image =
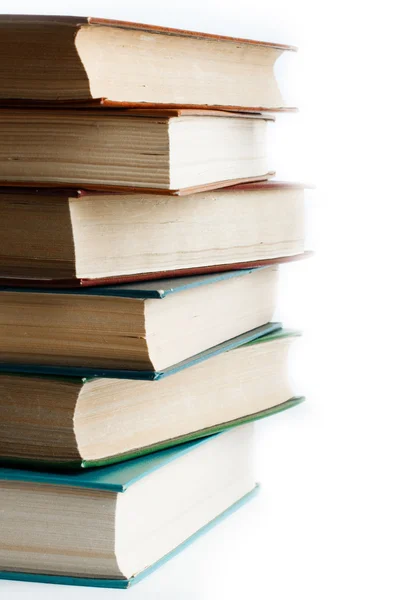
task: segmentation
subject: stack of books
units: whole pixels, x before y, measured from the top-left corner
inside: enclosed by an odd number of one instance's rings
[[[126,588],[247,499],[256,488],[251,465],[252,421],[300,403],[288,374],[288,353],[298,334],[274,322],[279,263],[304,258],[304,185],[274,181],[266,149],[274,112],[292,110],[283,103],[273,71],[276,58],[293,47],[99,19],[9,16],[0,18],[0,363],[0,578]]]

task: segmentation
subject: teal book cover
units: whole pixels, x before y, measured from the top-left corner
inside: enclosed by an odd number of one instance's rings
[[[228,335],[210,335],[200,342],[206,325],[216,319],[215,325],[217,329],[226,312],[222,307],[232,298],[237,302],[240,297],[238,290],[247,290],[247,300],[256,297],[257,289],[276,280],[275,270],[270,267],[229,272],[137,283],[67,290],[28,288],[0,288],[0,303],[4,302],[7,316],[8,303],[24,306],[26,334],[21,336],[20,313],[16,313],[8,325],[15,328],[16,347],[12,344],[3,348],[0,372],[31,373],[83,377],[104,377],[157,380],[205,359],[214,354],[237,346],[278,329],[280,324],[267,322],[273,313],[266,310],[264,324],[258,319],[249,319],[249,328],[239,326],[227,329]],[[203,298],[210,298],[210,302],[220,298],[211,312],[207,312],[207,300],[202,302],[200,307],[193,306],[195,318],[190,316],[190,309],[184,310],[182,320],[179,309],[172,319],[169,298],[174,297],[178,310],[183,297],[189,302],[186,292],[191,291],[189,298],[196,298],[201,289]],[[87,310],[87,320],[76,322],[71,315],[67,332],[59,319],[60,311],[76,316],[74,301],[84,301],[83,310]],[[50,300],[47,330],[42,331],[43,319],[47,323],[47,311],[37,314],[33,324],[25,318],[31,302],[37,306],[42,305],[41,298],[46,306],[46,298]],[[169,354],[184,343],[181,332],[194,323],[190,336],[192,340],[189,351],[175,351],[175,361]],[[57,345],[71,344],[71,355],[57,354]],[[98,319],[106,320],[109,313],[111,319],[102,336],[99,332]],[[48,343],[48,327],[54,327],[55,346]],[[101,301],[98,316],[90,301]],[[124,358],[116,357],[117,349],[125,348]],[[168,315],[169,328],[163,329],[164,314]],[[158,334],[166,336],[162,346],[157,342]],[[157,369],[151,356],[156,356],[158,363],[164,369]],[[95,358],[91,353],[97,342],[99,346]],[[144,308],[146,302],[153,307],[151,311]],[[229,288],[220,288],[220,282],[226,283]],[[38,344],[31,344],[36,335],[39,340]],[[220,297],[221,289],[230,290]],[[132,317],[127,319],[128,311],[132,309]],[[150,334],[156,326],[157,336]],[[8,295],[12,293],[12,303]],[[91,339],[91,347],[86,340]],[[148,336],[147,327],[151,330]]]
[[[71,288],[37,287],[27,285],[23,287],[18,286],[14,287],[12,285],[0,286],[0,292],[18,292],[22,294],[26,293],[35,292],[46,294],[60,294],[92,296],[103,296],[129,298],[144,299],[152,298],[157,299],[162,299],[172,294],[222,281],[245,276],[257,270],[272,268],[267,266],[198,275],[164,278],[148,281],[134,282],[83,288]]]
[[[124,492],[132,485],[144,477],[186,454],[195,448],[207,443],[211,437],[189,442],[178,446],[159,451],[155,453],[110,466],[100,468],[68,473],[55,473],[43,471],[36,471],[12,468],[0,467],[0,481],[11,481],[39,483],[100,490],[112,492]]]
[[[136,444],[132,442],[125,449],[95,457],[86,456],[76,451],[73,443],[69,448],[74,448],[72,456],[63,449],[60,455],[60,447],[56,445],[48,448],[47,453],[32,455],[26,454],[21,447],[21,452],[10,453],[10,444],[0,426],[0,464],[4,466],[26,466],[31,469],[44,469],[64,471],[101,467],[152,453],[223,431],[270,416],[296,406],[305,400],[303,396],[293,396],[289,395],[270,405],[266,400],[264,405],[259,403],[256,410],[251,410],[250,405],[238,407],[235,418],[215,418],[213,423],[208,419],[207,426],[189,427],[178,435],[166,433],[162,436],[153,438],[151,443]],[[166,372],[159,379],[178,372],[182,370],[231,350],[236,353],[242,347],[265,345],[280,339],[297,337],[299,332],[281,328],[276,324],[271,324],[267,335],[255,337],[247,335],[240,336],[241,340],[233,340],[209,351]],[[97,379],[89,373],[81,377],[45,375],[41,373],[40,378],[51,377],[54,386],[52,394],[57,394],[57,385],[72,384],[79,390]],[[155,381],[148,381],[146,385],[151,386],[152,395],[146,396],[143,387],[139,388],[141,395],[149,400],[160,391]],[[33,377],[31,373],[13,372],[12,377]],[[8,403],[2,404],[5,417],[9,414]],[[32,432],[37,435],[38,426],[35,420]],[[4,385],[4,395],[8,396],[8,388]],[[28,419],[25,424],[25,433],[28,426]],[[2,439],[5,449],[2,453]],[[218,376],[214,382],[218,386]],[[81,392],[75,392],[78,398]],[[182,413],[176,413],[176,419]],[[49,404],[47,410],[52,410]],[[224,368],[220,375],[223,377]],[[206,377],[203,371],[202,378]],[[19,405],[14,403],[14,407]]]
[[[158,380],[199,363],[224,352],[232,350],[240,346],[254,341],[265,336],[277,334],[281,336],[294,335],[300,335],[300,333],[283,329],[281,323],[268,323],[264,325],[245,333],[204,351],[161,371],[155,371],[119,369],[105,369],[86,367],[78,367],[43,365],[37,365],[3,362],[0,363],[0,372],[7,373],[16,373],[39,374],[59,376],[80,377],[89,378],[94,377],[131,379],[140,380]]]
[[[200,440],[189,442],[180,446],[160,451],[150,456],[141,457],[121,464],[85,471],[67,474],[40,472],[26,470],[6,468],[0,468],[0,482],[9,482],[25,484],[46,484],[54,486],[63,486],[67,488],[79,488],[83,490],[96,490],[120,494],[124,494],[136,483],[168,465],[174,461],[226,434],[221,433]],[[213,518],[180,544],[161,558],[133,577],[126,579],[113,579],[78,576],[80,577],[0,570],[0,579],[45,583],[113,588],[127,588],[141,580],[178,553],[199,536],[205,533],[222,519],[226,517],[239,508],[252,497],[258,488],[258,484]]]
[[[220,522],[232,514],[239,509],[255,496],[259,490],[259,486],[257,483],[253,490],[248,493],[204,526],[173,550],[139,574],[126,580],[118,579],[87,578],[51,575],[32,573],[14,572],[0,571],[0,579],[6,580],[39,583],[46,583],[64,585],[104,588],[127,589],[138,583],[180,553],[197,539],[209,531]]]

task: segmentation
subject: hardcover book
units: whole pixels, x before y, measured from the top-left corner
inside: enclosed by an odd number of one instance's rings
[[[0,185],[82,187],[104,190],[143,188],[157,190],[177,190],[199,186],[217,187],[233,180],[264,179],[270,170],[266,148],[268,123],[273,117],[218,111],[196,111],[188,109],[140,111],[122,109],[101,111],[91,109],[15,108],[1,108],[0,113]]]
[[[2,15],[0,21],[0,98],[5,102],[90,103],[95,106],[182,106],[250,110],[291,110],[282,98],[274,72],[274,65],[283,52],[291,53],[297,49],[291,46],[149,25],[89,17]]]
[[[140,381],[127,378],[55,376],[20,373],[0,373],[0,463],[5,464],[25,464],[38,468],[86,468],[125,460],[261,418],[296,405],[302,400],[295,392],[288,373],[288,357],[297,333],[280,329],[275,330],[271,325],[270,333],[238,346],[230,351],[223,345],[200,357],[184,364],[172,374],[167,371],[159,381]]]
[[[103,587],[127,587],[140,579],[190,540],[236,506],[256,488],[251,470],[251,453],[252,425],[245,425],[229,431],[117,465],[71,474],[56,474],[0,468],[0,578]]]
[[[266,267],[258,269],[242,270],[218,274],[103,287],[66,290],[38,290],[26,288],[0,288],[0,361],[11,367],[13,363],[31,365],[38,367],[74,368],[77,374],[90,374],[89,368],[100,374],[105,370],[138,371],[153,379],[160,372],[228,340],[254,330],[263,334],[275,311],[278,274],[277,267]]]
[[[303,257],[305,246],[305,190],[303,185],[276,181],[239,185],[216,190],[191,193],[181,196],[142,192],[109,194],[75,190],[24,188],[0,188],[0,280],[2,284],[47,285],[51,286],[96,285],[103,281],[142,280],[203,272],[228,270],[296,259]]]

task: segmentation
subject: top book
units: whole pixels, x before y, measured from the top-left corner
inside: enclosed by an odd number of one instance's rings
[[[157,106],[225,109],[253,111],[282,111],[295,110],[284,104],[274,72],[274,64],[283,52],[297,50],[291,46],[127,22],[85,17],[2,15],[0,19],[0,101],[3,105],[18,102],[68,103],[104,106]]]

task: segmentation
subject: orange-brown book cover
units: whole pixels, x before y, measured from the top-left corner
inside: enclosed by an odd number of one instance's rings
[[[30,279],[8,278],[0,278],[0,286],[9,287],[18,287],[29,288],[33,287],[52,288],[70,288],[99,286],[120,284],[132,282],[148,281],[166,278],[181,277],[238,270],[291,262],[310,257],[313,253],[309,250],[300,254],[284,257],[255,261],[199,267],[158,272],[145,273],[112,277],[91,279]]]
[[[0,20],[0,83],[0,104],[36,103],[99,107],[166,107],[207,108],[240,111],[292,111],[296,109],[283,101],[274,72],[274,65],[282,53],[297,51],[294,46],[145,24],[90,17],[27,15],[1,15]],[[29,63],[28,74],[25,66]]]
[[[89,279],[85,278],[54,278],[50,279],[36,278],[0,277],[0,285],[6,287],[21,287],[28,288],[32,287],[53,288],[73,288],[112,285],[133,282],[147,281],[175,277],[180,277],[211,273],[225,272],[276,264],[281,264],[304,259],[309,257],[313,254],[310,250],[294,255],[284,256],[263,260],[252,260],[244,262],[224,264],[219,264],[161,271]],[[1,188],[0,192],[8,194],[23,194],[25,201],[28,195],[35,203],[35,196],[44,194],[49,197],[61,198],[83,198],[89,195],[101,198],[105,192],[82,189],[41,188],[27,188],[10,187]],[[230,189],[239,190],[254,190],[305,189],[313,186],[300,183],[264,180],[247,183],[243,183],[229,187],[225,186],[219,191],[224,192]],[[168,195],[177,195],[182,196],[207,190],[208,187],[176,191],[162,191]],[[160,190],[134,190],[130,189],[128,193],[133,194],[153,193],[160,194]],[[127,193],[127,190],[120,190],[121,193]],[[118,194],[114,189],[116,199]]]
[[[268,154],[258,150],[257,135],[251,133],[255,126],[259,135],[265,135],[264,124],[274,122],[276,118],[271,114],[183,108],[114,108],[103,112],[89,108],[74,108],[62,106],[42,107],[17,106],[0,108],[0,126],[3,142],[0,147],[4,167],[0,173],[0,188],[13,186],[22,187],[81,188],[111,192],[125,192],[136,191],[182,195],[271,178],[275,174],[269,167]],[[193,117],[196,122],[196,136],[204,136],[196,160],[184,161],[177,159],[175,171],[173,165],[177,146],[185,157],[197,146],[197,138],[190,137],[182,138],[172,124],[181,117],[189,127]],[[224,136],[234,132],[237,124],[249,122],[251,127],[236,129],[234,151],[227,144]],[[215,161],[223,170],[218,172],[207,169],[215,157],[210,157],[214,140],[218,148]],[[248,152],[256,154],[253,162],[241,160],[242,144],[249,144]],[[170,181],[175,172],[178,176],[170,188]],[[234,164],[240,171],[223,168]],[[147,126],[152,133],[147,137]],[[219,128],[222,120],[225,129]],[[159,129],[159,137],[153,133]],[[206,150],[207,139],[210,145]]]

